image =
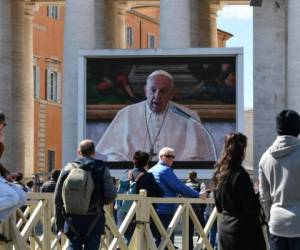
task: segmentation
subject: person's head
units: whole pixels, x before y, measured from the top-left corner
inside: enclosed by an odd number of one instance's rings
[[[0,175],[5,178],[6,178],[6,177],[9,173],[9,172],[0,162]]]
[[[277,115],[276,120],[276,128],[278,135],[289,135],[297,137],[299,135],[300,131],[300,118],[299,114],[296,111],[288,109],[287,110],[283,110]]]
[[[133,160],[134,166],[141,170],[148,166],[149,160],[149,154],[145,152],[141,151],[136,151],[133,156]]]
[[[218,187],[224,180],[228,173],[236,168],[240,167],[244,159],[247,145],[247,137],[241,133],[237,132],[233,132],[226,135],[225,140],[224,150],[222,155],[218,161],[217,161],[213,178],[213,183],[215,187]]]
[[[15,181],[20,182],[22,181],[23,177],[23,173],[20,172],[19,171],[16,175]]]
[[[172,166],[173,162],[175,158],[175,153],[174,149],[173,149],[169,147],[166,147],[162,148],[159,152],[159,157],[160,161],[161,161],[165,164],[169,166]]]
[[[54,169],[51,171],[51,178],[56,181],[58,180],[60,174],[60,170]]]
[[[197,181],[197,172],[195,171],[189,171],[187,177],[188,181],[193,182]]]
[[[26,185],[27,187],[32,188],[34,184],[32,180],[31,180],[27,182]]]
[[[166,108],[169,102],[173,97],[174,93],[174,86],[173,77],[167,72],[163,70],[157,70],[153,72],[147,77],[145,89],[145,93],[147,100],[147,102],[151,110],[156,113],[163,113]]]
[[[95,146],[92,140],[86,139],[84,140],[82,140],[79,145],[78,150],[77,149],[78,155],[79,155],[83,157],[93,157],[95,154]]]
[[[5,119],[5,115],[1,110],[0,113],[0,133],[2,129],[6,126]]]

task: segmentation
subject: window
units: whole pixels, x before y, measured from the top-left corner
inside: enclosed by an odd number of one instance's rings
[[[61,89],[60,80],[60,75],[58,72],[51,70],[47,69],[46,72],[46,99],[49,101],[56,102],[60,102],[60,87]]]
[[[40,84],[40,70],[38,66],[39,65],[34,65],[33,68],[33,74],[34,90],[34,96],[35,98],[39,98]]]
[[[48,172],[51,172],[54,168],[55,170],[55,151],[49,150],[48,149],[47,156],[47,166]]]
[[[133,28],[129,26],[126,26],[126,43],[128,47],[133,47]]]
[[[59,18],[59,7],[55,5],[48,5],[47,8],[47,16],[53,19],[58,20]]]
[[[147,37],[147,48],[155,48],[155,36],[153,34],[149,34],[148,32]]]

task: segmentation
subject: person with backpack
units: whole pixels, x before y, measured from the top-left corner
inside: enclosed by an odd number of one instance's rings
[[[133,156],[133,160],[134,168],[128,172],[128,179],[130,183],[128,194],[138,194],[141,189],[147,190],[147,197],[163,197],[164,193],[157,183],[152,174],[147,172],[150,155],[148,153],[141,151],[136,151]],[[135,228],[135,223],[131,223],[126,231],[124,235],[127,244],[129,245],[132,236]],[[132,201],[123,201],[121,209],[125,214],[125,216],[132,204]],[[150,224],[153,234],[156,235],[156,229],[152,221]]]
[[[82,249],[83,245],[85,250],[95,250],[99,248],[101,235],[104,234],[105,220],[103,208],[104,204],[108,204],[114,200],[117,193],[111,177],[109,170],[103,162],[94,158],[95,154],[95,146],[92,141],[87,139],[80,142],[79,147],[77,152],[79,157],[72,163],[67,164],[63,169],[59,177],[55,190],[54,199],[56,226],[56,230],[65,233],[69,240],[68,250],[77,249]]]

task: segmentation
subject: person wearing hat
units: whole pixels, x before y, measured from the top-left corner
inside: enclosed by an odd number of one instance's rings
[[[270,238],[269,236],[270,250],[300,250],[300,194],[299,190],[300,172],[300,140],[297,138],[300,132],[300,117],[298,113],[292,110],[287,109],[280,112],[276,118],[276,127],[278,136],[270,147],[266,151],[263,155],[259,163],[259,184],[260,200],[267,218],[269,226]]]
[[[176,151],[178,161],[216,161],[215,145],[212,138],[203,126],[197,113],[185,107],[171,101],[175,93],[173,77],[167,72],[163,70],[156,70],[147,77],[146,84],[144,88],[146,100],[135,104],[129,105],[119,111],[99,141],[96,147],[96,151],[103,160],[112,161],[131,161],[131,157],[136,151],[141,150],[150,154],[150,160],[154,161],[158,160],[158,153],[159,149],[166,145],[172,145]]]
[[[148,172],[153,174],[154,177],[159,186],[164,193],[164,197],[175,197],[179,194],[184,197],[197,198],[206,198],[206,194],[203,194],[195,191],[189,187],[179,180],[177,176],[176,176],[172,167],[175,156],[175,152],[173,148],[167,147],[163,147],[159,152],[159,160],[157,164],[151,168]],[[175,213],[176,209],[176,204],[156,204],[156,210],[158,215],[161,221],[165,228],[168,228],[169,223],[171,222],[172,218]],[[156,239],[156,244],[159,245],[160,241],[160,235]],[[174,243],[174,237],[172,234],[171,238]]]

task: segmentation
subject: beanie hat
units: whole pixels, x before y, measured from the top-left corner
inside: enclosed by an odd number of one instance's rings
[[[298,136],[300,132],[300,117],[298,113],[296,111],[287,109],[288,110],[283,110],[277,115],[276,120],[276,129],[278,134],[281,135],[287,135]]]

